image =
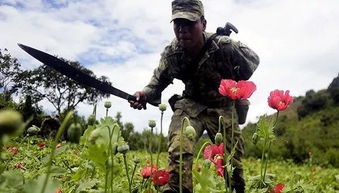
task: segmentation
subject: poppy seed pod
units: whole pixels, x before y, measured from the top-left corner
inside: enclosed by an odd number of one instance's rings
[[[153,120],[149,120],[149,124],[148,122],[149,127],[154,128],[156,126],[156,122]]]
[[[108,109],[109,108],[111,107],[111,102],[110,101],[106,101],[104,104],[104,107]]]
[[[40,128],[34,125],[33,125],[27,129],[27,133],[31,135],[35,135],[39,133],[40,132]]]
[[[166,111],[167,105],[165,104],[159,104],[159,110],[163,112],[164,111]]]
[[[223,136],[219,131],[215,136],[215,141],[216,145],[220,145],[223,141]]]
[[[92,114],[88,117],[88,125],[94,125],[96,120],[95,116],[96,115]]]
[[[121,145],[117,147],[117,151],[120,153],[124,154],[128,152],[129,150],[129,145],[125,144],[123,145]]]
[[[140,159],[136,158],[134,160],[133,158],[133,162],[136,164],[139,164],[140,163]]]
[[[0,135],[4,134],[15,135],[20,133],[19,131],[21,128],[23,124],[23,119],[22,115],[18,112],[13,110],[3,110],[1,111],[0,112]]]
[[[196,132],[194,128],[190,125],[186,127],[184,133],[190,140],[193,140],[195,138],[196,134]]]

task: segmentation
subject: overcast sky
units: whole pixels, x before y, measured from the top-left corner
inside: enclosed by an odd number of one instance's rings
[[[143,88],[149,81],[153,71],[158,64],[162,50],[174,37],[171,22],[171,0],[10,0],[0,0],[0,49],[7,48],[13,57],[18,58],[20,62],[27,70],[42,65],[18,47],[16,43],[21,43],[70,60],[76,60],[99,76],[108,76],[114,86],[131,94]],[[248,116],[248,121],[256,121],[258,115],[275,112],[267,106],[267,98],[270,91],[275,89],[290,90],[291,95],[296,96],[304,95],[310,89],[319,90],[327,87],[339,71],[339,1],[335,0],[203,0],[208,32],[215,32],[217,27],[224,26],[226,22],[232,22],[239,30],[238,34],[231,34],[231,38],[238,40],[252,48],[259,55],[261,63],[251,79],[257,86],[257,90],[250,99],[251,105]],[[130,108],[128,102],[114,96],[106,100],[112,101],[111,115],[122,112],[122,122],[133,122],[136,130],[141,131],[148,125],[148,120],[156,120],[159,127],[160,121],[160,113],[158,108],[148,105],[147,111],[139,111]],[[177,80],[163,92],[163,103],[167,103],[168,98],[173,94],[182,92],[183,84]],[[82,105],[77,109],[81,115],[88,116],[92,111],[92,106]],[[172,112],[169,108],[165,113],[164,128],[166,134]],[[104,117],[105,110],[102,105],[105,100],[99,103],[98,114]],[[51,105],[43,103],[45,109],[53,109]]]

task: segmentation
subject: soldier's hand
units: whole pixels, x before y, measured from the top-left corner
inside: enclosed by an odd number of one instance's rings
[[[147,104],[146,100],[147,98],[144,92],[142,91],[138,91],[133,95],[136,97],[137,101],[127,101],[129,102],[131,107],[135,109],[141,110],[142,109],[146,109],[146,104]]]

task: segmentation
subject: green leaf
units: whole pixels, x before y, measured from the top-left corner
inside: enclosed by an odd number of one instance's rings
[[[46,174],[40,176],[36,179],[28,181],[24,186],[24,192],[27,193],[41,193],[46,176]],[[60,184],[57,180],[53,179],[49,179],[44,193],[55,193],[56,190],[59,186],[60,188]]]

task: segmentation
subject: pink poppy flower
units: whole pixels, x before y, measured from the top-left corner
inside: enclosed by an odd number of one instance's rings
[[[234,100],[246,99],[250,97],[256,89],[256,86],[253,82],[249,81],[244,81],[242,80],[238,82],[235,81],[230,79],[224,79],[220,81],[219,92],[222,96],[225,96],[230,98]]]
[[[144,177],[142,178],[148,178],[157,171],[157,167],[155,165],[151,166],[151,165],[144,168],[142,168],[140,172],[142,173],[140,174]]]
[[[215,144],[210,145],[205,148],[204,151],[204,158],[209,160],[216,165],[216,167],[218,175],[223,177],[224,176],[223,159],[224,149],[223,144],[222,142],[219,146]]]
[[[153,184],[156,186],[162,186],[168,183],[169,179],[169,172],[165,170],[159,170],[155,172],[153,176]]]
[[[270,107],[279,111],[283,111],[283,110],[287,109],[287,108],[293,101],[293,96],[292,98],[289,94],[289,90],[285,91],[285,92],[282,90],[275,90],[270,92],[270,96],[268,98],[268,104]]]

